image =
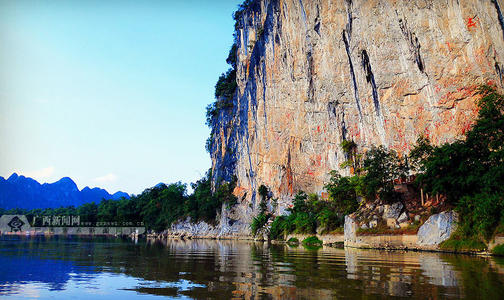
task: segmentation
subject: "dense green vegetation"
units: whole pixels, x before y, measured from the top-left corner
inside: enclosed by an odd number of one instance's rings
[[[299,240],[297,238],[293,237],[291,237],[287,242],[287,243],[292,244],[299,244]]]
[[[440,246],[441,249],[459,252],[463,252],[482,251],[486,249],[486,245],[480,238],[472,236],[469,237],[464,235],[459,232],[455,232],[449,239],[441,243]]]
[[[265,226],[271,215],[269,214],[264,213],[260,213],[258,216],[254,217],[252,221],[250,226],[251,228],[252,234],[255,236],[259,230]]]
[[[268,188],[264,185],[261,185],[258,190],[258,193],[260,197],[259,207],[260,209],[259,214],[255,217],[253,219],[250,226],[251,226],[251,230],[253,235],[255,236],[257,234],[258,230],[264,227],[267,223],[269,219],[274,216],[271,213],[267,212],[267,205],[266,201],[268,200],[269,192]]]
[[[486,86],[478,90],[482,97],[478,104],[480,110],[475,123],[465,135],[465,139],[435,147],[430,146],[425,140],[419,142],[416,153],[420,153],[418,182],[427,192],[444,194],[449,202],[455,205],[457,210],[460,214],[459,231],[459,236],[468,239],[488,240],[495,232],[496,228],[504,223],[504,97],[496,92],[494,88]]]
[[[496,246],[492,249],[492,253],[495,255],[504,256],[504,244],[501,244]]]
[[[289,209],[290,215],[276,217],[270,227],[270,239],[283,239],[284,235],[291,233],[304,233],[312,234],[317,232],[322,233],[332,232],[343,226],[345,215],[353,213],[365,199],[373,200],[379,198],[388,201],[395,200],[398,196],[394,191],[394,179],[404,176],[408,173],[407,158],[399,158],[396,152],[382,147],[374,147],[367,152],[365,156],[357,154],[356,145],[353,141],[345,141],[340,145],[348,158],[342,167],[350,167],[356,174],[352,176],[341,176],[337,171],[332,171],[330,180],[325,187],[329,195],[328,201],[322,200],[315,194],[307,195],[302,191],[297,194],[293,200],[293,207]],[[265,225],[270,216],[262,212],[254,219],[253,232]]]
[[[320,200],[316,194],[312,194],[308,195],[303,192],[299,192],[295,197],[293,201],[293,207],[288,209],[290,214],[286,216],[277,216],[271,224],[270,233],[270,239],[283,239],[285,234],[294,233],[306,233],[311,234],[316,233],[318,227],[318,232],[330,232],[343,225],[344,219],[344,215],[338,207],[336,202]]]
[[[387,202],[399,200],[399,196],[394,190],[394,180],[404,177],[411,173],[417,173],[416,185],[428,193],[443,195],[451,205],[455,206],[460,215],[458,232],[441,246],[446,249],[473,250],[483,249],[484,245],[483,241],[487,241],[498,231],[502,233],[504,226],[504,99],[494,88],[485,86],[480,89],[481,99],[478,103],[479,113],[474,125],[466,133],[464,139],[434,147],[426,137],[419,137],[414,148],[407,157],[401,157],[394,151],[381,147],[373,147],[363,155],[357,153],[357,145],[352,141],[343,141],[341,146],[348,160],[340,166],[351,168],[352,176],[340,176],[336,171],[332,171],[329,183],[325,186],[329,194],[329,201],[319,201],[315,194],[308,196],[302,192],[296,195],[289,215],[275,218],[270,229],[270,238],[281,239],[287,233],[314,233],[318,227],[322,231],[330,231],[342,225],[344,215],[352,213],[366,200],[371,201],[377,199]]]
[[[34,216],[65,215],[79,215],[81,222],[143,222],[147,228],[157,231],[161,231],[167,228],[174,222],[182,218],[189,217],[194,221],[202,220],[214,224],[219,209],[225,204],[229,206],[236,204],[237,199],[232,193],[235,186],[235,181],[221,184],[213,194],[211,188],[211,175],[209,171],[203,179],[191,184],[194,193],[188,195],[186,185],[179,182],[167,185],[161,184],[145,190],[140,194],[127,199],[115,200],[102,200],[99,204],[90,203],[77,207],[69,207],[27,210],[19,209],[4,210],[0,209],[0,214],[25,214],[30,219]]]
[[[302,244],[306,246],[322,246],[323,244],[324,243],[315,236],[311,236],[309,237],[308,237],[302,241]]]

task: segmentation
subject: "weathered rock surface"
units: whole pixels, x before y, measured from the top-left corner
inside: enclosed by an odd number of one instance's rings
[[[345,216],[344,231],[344,241],[347,242],[354,242],[356,241],[356,237],[358,225],[357,224],[352,217],[348,216]]]
[[[451,211],[452,212],[443,212],[439,214],[432,215],[419,229],[417,234],[418,238],[417,245],[438,245],[442,242],[449,238],[450,236],[456,229],[457,215],[455,212]]]
[[[250,233],[250,227],[248,223],[243,223],[242,221],[229,218],[229,212],[224,205],[217,220],[219,220],[216,226],[207,223],[203,221],[195,222],[197,223],[192,222],[190,218],[174,223],[163,235],[170,237],[195,238],[222,238],[243,239],[247,239],[251,238]]]
[[[404,212],[397,218],[397,222],[399,223],[403,223],[405,222],[409,220],[407,219],[409,219],[407,214],[408,213]]]
[[[383,218],[389,218],[398,219],[400,216],[404,206],[402,203],[398,202],[395,203],[391,205],[385,205],[384,207]]]
[[[239,18],[236,31],[238,88],[231,107],[222,109],[214,124],[211,153],[214,181],[231,179],[233,175],[237,176],[239,203],[229,214],[229,218],[247,224],[258,211],[257,189],[262,184],[267,185],[278,202],[276,212],[281,214],[291,203],[292,195],[298,191],[320,192],[327,181],[329,170],[338,169],[345,156],[340,146],[342,140],[355,140],[361,152],[375,145],[382,145],[402,153],[408,152],[420,134],[425,134],[437,145],[462,136],[472,123],[477,112],[475,101],[478,97],[475,92],[479,85],[489,83],[502,87],[504,59],[504,25],[502,19],[503,0],[417,0],[413,1],[375,0],[332,1],[326,0],[254,0]]]
[[[392,234],[368,235],[356,234],[359,227],[358,223],[352,215],[345,216],[344,233],[344,238],[345,246],[361,248],[376,248],[399,249],[413,249],[434,250],[438,249],[438,245],[443,241],[449,238],[452,233],[456,230],[457,214],[452,211],[449,211],[438,214],[432,215],[420,228],[417,234],[396,235]],[[409,223],[402,223],[398,225],[396,219],[392,218],[387,218],[387,225],[392,228],[403,227],[407,227]]]

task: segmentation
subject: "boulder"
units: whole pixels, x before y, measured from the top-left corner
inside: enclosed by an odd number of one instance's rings
[[[397,228],[397,222],[395,218],[388,218],[386,219],[387,227],[392,228]]]
[[[403,205],[401,202],[397,202],[391,205],[385,205],[383,214],[383,218],[387,219],[388,218],[392,218],[397,219],[400,215],[402,211],[404,206]]]
[[[348,216],[345,216],[344,231],[344,240],[346,241],[355,242],[356,238],[357,224],[352,217]]]
[[[377,227],[378,224],[377,220],[373,220],[369,222],[369,228],[373,228]]]
[[[403,223],[405,222],[409,220],[407,219],[409,219],[407,214],[408,213],[404,212],[397,218],[397,222],[399,223]]]
[[[449,238],[452,233],[456,230],[456,224],[458,217],[456,213],[452,211],[444,212],[430,216],[428,220],[419,228],[417,235],[418,238],[417,243],[419,245],[438,245],[442,242]]]

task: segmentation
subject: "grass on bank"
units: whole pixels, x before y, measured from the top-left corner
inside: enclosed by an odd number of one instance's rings
[[[501,244],[496,246],[491,250],[492,254],[502,256],[504,256],[504,244]]]
[[[441,243],[439,247],[443,250],[458,252],[478,252],[487,250],[487,245],[481,240],[483,239],[473,236],[469,237],[467,236],[459,230],[453,233],[449,239]]]

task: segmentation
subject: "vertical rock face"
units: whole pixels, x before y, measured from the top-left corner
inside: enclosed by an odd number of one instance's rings
[[[337,170],[345,158],[340,145],[343,140],[354,140],[362,152],[374,145],[382,145],[402,153],[408,153],[420,133],[428,136],[434,144],[440,144],[461,137],[471,124],[477,112],[475,91],[480,84],[492,84],[502,87],[504,82],[504,0],[420,0],[408,1],[386,0],[264,0],[251,2],[239,17],[236,28],[237,58],[237,87],[232,106],[221,110],[214,126],[211,152],[214,181],[229,180],[236,175],[238,202],[230,217],[248,221],[258,206],[257,188],[262,184],[269,187],[281,210],[288,205],[293,194],[300,190],[316,193],[323,188],[330,170]]]

